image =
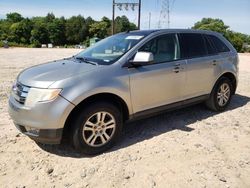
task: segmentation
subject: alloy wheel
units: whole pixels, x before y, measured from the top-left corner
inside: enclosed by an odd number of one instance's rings
[[[230,96],[230,88],[229,84],[225,83],[223,83],[220,87],[217,94],[217,101],[219,106],[221,106],[221,107],[226,105],[229,100]]]
[[[102,111],[94,114],[86,121],[83,127],[83,131],[82,133],[84,141],[89,145],[93,147],[98,147],[103,145],[107,143],[111,139],[114,134],[116,127],[116,123],[115,119],[113,115],[107,112],[103,111]]]

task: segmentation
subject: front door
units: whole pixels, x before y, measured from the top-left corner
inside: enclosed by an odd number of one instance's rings
[[[183,93],[185,84],[185,74],[186,60],[180,60],[180,53],[177,35],[175,34],[166,34],[157,37],[146,43],[139,51],[152,52],[154,56],[154,62],[150,64],[136,68],[129,68],[130,78],[131,96],[133,109],[134,113],[162,106],[182,100]]]

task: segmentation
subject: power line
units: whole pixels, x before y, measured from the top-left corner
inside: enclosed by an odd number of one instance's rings
[[[129,11],[131,9],[133,12],[137,6],[138,8],[138,29],[140,30],[141,14],[141,0],[137,0],[139,1],[136,3],[131,3],[127,1],[126,3],[122,2],[117,3],[115,2],[117,1],[113,0],[112,9],[113,7],[112,12],[112,34],[116,33],[115,32],[115,8],[117,7],[120,11],[124,9],[127,11]]]

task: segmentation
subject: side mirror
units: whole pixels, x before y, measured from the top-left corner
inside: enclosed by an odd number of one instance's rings
[[[153,63],[154,59],[153,54],[150,52],[137,52],[133,60],[130,61],[131,65],[135,67],[146,65],[152,63]]]

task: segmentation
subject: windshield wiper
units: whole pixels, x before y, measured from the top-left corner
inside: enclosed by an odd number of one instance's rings
[[[90,61],[87,59],[83,57],[75,57],[74,55],[74,58],[83,62],[94,65],[99,65],[97,63]]]

